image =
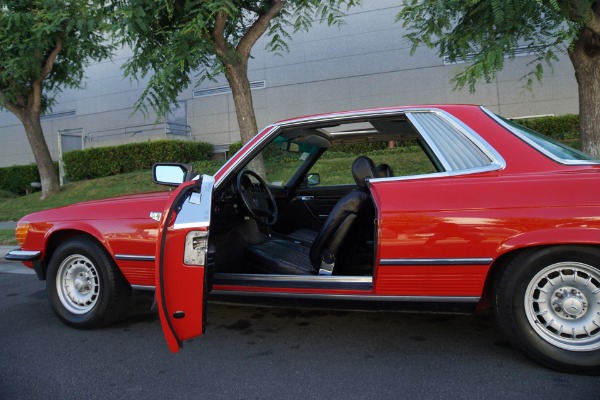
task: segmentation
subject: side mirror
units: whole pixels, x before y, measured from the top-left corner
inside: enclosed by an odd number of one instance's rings
[[[309,173],[307,176],[305,182],[307,187],[308,186],[316,186],[320,184],[320,175],[317,173]]]
[[[159,184],[170,186],[178,186],[182,183],[190,179],[192,172],[192,166],[188,164],[168,163],[158,163],[153,165],[153,182]]]

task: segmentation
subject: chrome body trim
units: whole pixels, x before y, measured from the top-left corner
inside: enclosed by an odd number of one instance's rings
[[[493,258],[399,258],[397,259],[381,259],[379,264],[383,266],[395,266],[418,265],[454,266],[455,265],[488,265],[493,262]]]
[[[115,254],[115,259],[117,260],[130,261],[142,261],[146,262],[147,261],[154,262],[155,260],[155,256],[141,255],[118,254]]]
[[[214,273],[214,285],[223,285],[253,287],[301,288],[335,289],[342,290],[372,290],[372,277],[353,277],[318,275],[280,275],[216,273]]]
[[[28,251],[17,249],[11,251],[5,255],[5,259],[11,261],[34,261],[39,259],[42,251]]]
[[[372,301],[395,302],[424,302],[457,303],[475,303],[479,302],[480,298],[475,296],[471,297],[467,296],[452,297],[448,296],[399,296],[377,295],[361,295],[329,294],[300,293],[282,292],[278,293],[270,292],[240,291],[212,290],[209,294],[220,295],[270,297],[280,297],[304,299],[321,299],[325,300],[329,299],[355,301]]]
[[[485,113],[496,122],[523,141],[535,149],[549,158],[561,164],[566,165],[596,165],[600,164],[600,160],[596,161],[588,160],[569,160],[563,159],[550,152],[527,137],[522,134],[506,123],[495,114],[490,111],[484,106],[480,106],[481,110]]]
[[[173,229],[197,228],[204,227],[208,227],[210,223],[210,218],[212,199],[212,192],[214,184],[214,176],[204,175],[203,174],[201,184],[200,193],[192,192],[182,204],[180,209],[177,214]]]
[[[148,291],[154,291],[156,290],[155,286],[139,285],[131,285],[131,288],[135,290]]]

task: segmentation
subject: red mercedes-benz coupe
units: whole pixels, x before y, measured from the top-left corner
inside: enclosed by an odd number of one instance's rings
[[[34,268],[40,279],[46,279],[50,302],[57,316],[70,327],[91,328],[115,321],[126,306],[131,289],[155,289],[161,322],[171,351],[178,351],[183,341],[203,334],[207,296],[230,300],[340,307],[466,311],[493,308],[499,325],[514,345],[545,366],[565,371],[595,374],[600,370],[600,161],[506,120],[477,105],[424,105],[343,112],[285,120],[268,126],[229,160],[214,176],[198,176],[183,164],[157,164],[153,170],[155,182],[179,187],[173,191],[88,202],[30,214],[18,222],[17,234],[21,247],[6,256]]]

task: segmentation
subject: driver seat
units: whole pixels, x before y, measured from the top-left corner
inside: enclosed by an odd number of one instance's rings
[[[366,224],[374,218],[374,210],[370,193],[366,182],[375,176],[375,167],[373,161],[365,156],[360,156],[352,164],[352,174],[358,187],[347,194],[338,201],[320,230],[310,248],[292,240],[280,239],[270,239],[262,243],[247,247],[246,254],[249,259],[260,272],[273,274],[314,275],[331,275],[336,263],[344,263],[347,257],[351,257],[351,250],[357,243],[365,229]]]

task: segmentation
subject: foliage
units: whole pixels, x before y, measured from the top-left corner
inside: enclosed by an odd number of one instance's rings
[[[558,140],[562,140],[579,139],[579,119],[578,115],[569,114],[555,117],[547,117],[515,120],[515,122],[540,133]]]
[[[198,174],[214,175],[217,170],[224,164],[224,160],[204,160],[198,161],[192,163],[193,167],[193,171]]]
[[[55,95],[63,88],[79,88],[86,67],[90,60],[101,60],[110,56],[113,47],[106,40],[104,34],[106,27],[101,1],[90,2],[83,0],[64,1],[56,0],[1,0],[0,8],[0,106],[5,106],[5,102],[27,107],[32,99],[28,97],[32,83],[42,78],[43,95],[42,112],[53,103]],[[48,65],[50,54],[57,49],[60,55],[53,61],[52,70],[44,77],[44,68]]]
[[[231,143],[229,146],[229,157],[231,157],[240,150],[243,145],[242,141],[238,141]]]
[[[67,152],[63,158],[68,179],[72,180],[91,179],[151,168],[152,164],[156,162],[180,162],[187,163],[200,160],[209,160],[212,155],[212,145],[207,143],[172,140],[155,141],[97,148]]]
[[[0,0],[0,109],[5,108],[16,116],[23,125],[33,153],[40,175],[39,180],[42,184],[42,199],[59,191],[58,178],[52,167],[52,160],[43,133],[39,117],[51,108],[56,95],[64,88],[79,88],[83,78],[84,70],[91,60],[99,61],[110,56],[114,47],[107,41],[106,33],[107,23],[103,1],[72,0],[68,1],[54,0]]]
[[[17,197],[17,194],[14,193],[3,189],[0,189],[0,200],[4,199],[8,199]]]
[[[451,61],[466,60],[464,67],[458,70],[453,80],[456,88],[467,86],[472,93],[475,89],[475,83],[481,79],[490,82],[503,67],[506,58],[514,58],[518,47],[525,46],[527,50],[535,55],[531,71],[527,76],[527,85],[531,86],[534,78],[540,81],[546,67],[551,67],[558,53],[564,53],[576,38],[583,27],[593,22],[592,5],[595,1],[577,0],[530,1],[522,0],[461,1],[457,0],[440,1],[434,0],[405,0],[403,9],[396,16],[408,30],[406,37],[412,44],[412,53],[421,44],[438,49],[438,53]]]
[[[36,164],[29,164],[31,165],[15,166],[0,168],[0,197],[4,197],[1,192],[5,191],[14,195],[16,194],[20,195],[27,194],[33,191],[31,184],[33,182],[40,182],[40,176]],[[54,162],[54,166],[55,172],[58,173],[58,163]]]
[[[124,71],[127,76],[136,77],[150,76],[149,83],[135,106],[144,111],[149,104],[160,116],[169,112],[169,106],[176,102],[178,94],[193,83],[198,85],[207,79],[212,80],[221,73],[231,73],[231,66],[238,63],[245,64],[255,43],[264,31],[268,37],[267,50],[280,53],[288,50],[287,42],[292,32],[308,30],[315,19],[333,25],[340,25],[343,14],[342,6],[350,7],[356,5],[360,0],[238,0],[169,1],[151,2],[143,0],[123,0],[114,2],[115,8],[114,31],[133,51],[133,57],[125,63]]]

